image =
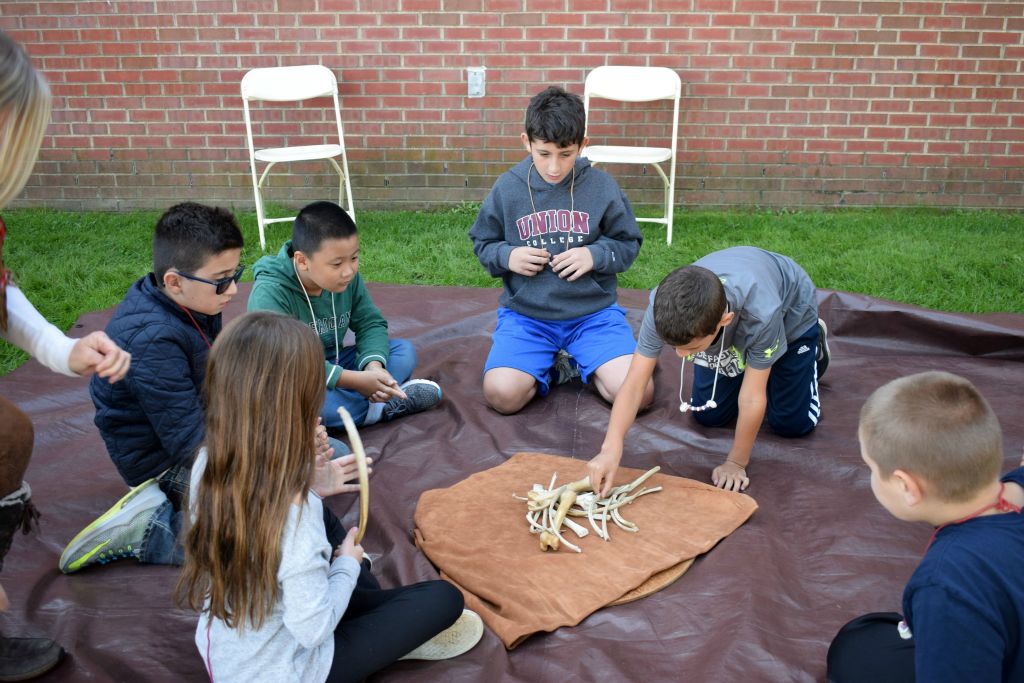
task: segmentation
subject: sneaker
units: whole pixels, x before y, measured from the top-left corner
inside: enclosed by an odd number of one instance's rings
[[[442,391],[439,385],[433,381],[421,379],[412,379],[400,385],[400,389],[406,394],[407,399],[393,398],[384,404],[382,420],[386,421],[423,411],[436,405],[441,399]]]
[[[562,349],[557,352],[553,370],[557,384],[563,384],[581,376],[578,365],[573,357],[566,350]]]
[[[828,332],[826,324],[823,319],[818,318],[819,328],[819,336],[816,362],[817,364],[817,375],[819,382],[827,369],[830,361],[830,352],[828,347],[827,338]]]
[[[52,640],[44,638],[28,638],[0,637],[0,681],[22,681],[37,677],[54,668],[61,660],[65,653],[62,647]]]
[[[62,553],[59,563],[60,570],[65,573],[72,573],[95,563],[103,564],[120,558],[137,557],[146,529],[155,512],[167,500],[155,477],[134,488],[106,512],[80,532],[68,545]]]
[[[453,625],[435,636],[409,653],[399,658],[401,660],[443,660],[458,656],[473,648],[479,641],[483,634],[483,624],[481,618],[473,611],[465,609]]]

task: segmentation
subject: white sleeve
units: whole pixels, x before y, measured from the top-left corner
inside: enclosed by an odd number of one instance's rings
[[[0,331],[0,336],[25,351],[46,367],[55,372],[70,376],[79,376],[70,369],[68,362],[72,348],[77,340],[67,337],[55,326],[47,321],[33,306],[19,288],[9,285],[6,290],[8,321],[8,330],[4,333]]]

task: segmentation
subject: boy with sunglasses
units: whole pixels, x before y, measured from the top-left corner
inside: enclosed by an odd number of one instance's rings
[[[664,344],[673,346],[682,363],[692,359],[695,374],[689,403],[683,400],[682,367],[680,373],[680,412],[692,411],[697,422],[708,427],[720,427],[735,421],[735,438],[726,459],[712,471],[712,483],[726,490],[743,491],[750,482],[746,470],[761,423],[765,417],[776,434],[787,437],[803,436],[816,427],[821,411],[817,384],[829,361],[825,325],[818,319],[814,284],[804,270],[790,257],[743,245],[715,252],[670,273],[652,292],[623,387],[615,400],[602,450],[587,466],[595,490],[609,490],[622,454],[625,434],[635,419],[643,386],[649,382]]]
[[[182,522],[182,502],[187,490],[194,453],[205,433],[202,393],[208,350],[222,327],[222,312],[235,294],[244,266],[239,265],[244,239],[231,212],[194,203],[181,203],[166,210],[157,223],[153,240],[153,271],[133,284],[105,330],[113,341],[132,354],[132,369],[123,381],[113,385],[99,379],[90,383],[90,393],[96,409],[95,421],[115,465],[131,491],[73,539],[60,557],[60,570],[67,573],[122,557],[134,557],[145,563],[180,565],[183,555],[176,538]]]

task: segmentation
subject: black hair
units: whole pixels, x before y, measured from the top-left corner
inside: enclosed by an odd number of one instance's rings
[[[304,207],[294,219],[292,234],[292,252],[302,252],[310,257],[319,250],[323,241],[329,239],[344,239],[356,234],[357,230],[355,223],[346,211],[340,205],[327,201],[317,201]]]
[[[166,210],[157,222],[153,239],[153,268],[158,284],[162,286],[164,274],[172,268],[191,274],[202,268],[207,259],[229,249],[241,249],[244,245],[244,240],[234,215],[226,209],[189,202],[184,202],[173,206]]]
[[[551,86],[532,98],[526,111],[525,130],[529,142],[538,141],[553,143],[561,148],[582,144],[585,136],[586,122],[583,101],[579,96],[568,92],[561,87]]]
[[[667,343],[673,346],[683,346],[695,339],[708,336],[714,333],[726,309],[727,302],[723,285],[718,276],[708,269],[693,264],[678,268],[665,277],[658,287],[653,308],[655,327],[658,335]]]

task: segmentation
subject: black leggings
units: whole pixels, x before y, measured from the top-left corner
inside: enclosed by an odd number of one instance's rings
[[[464,602],[461,592],[447,581],[435,580],[384,590],[369,571],[369,563],[364,559],[357,583],[347,608],[334,633],[335,650],[332,666],[327,680],[331,683],[359,681],[392,663],[453,624],[462,613]],[[328,539],[333,547],[340,545],[346,533],[339,519],[324,505],[324,521]]]
[[[903,617],[896,613],[872,613],[854,619],[842,628],[830,645],[827,656],[827,678],[830,683],[915,683],[914,639],[903,640],[899,635],[897,626]]]

